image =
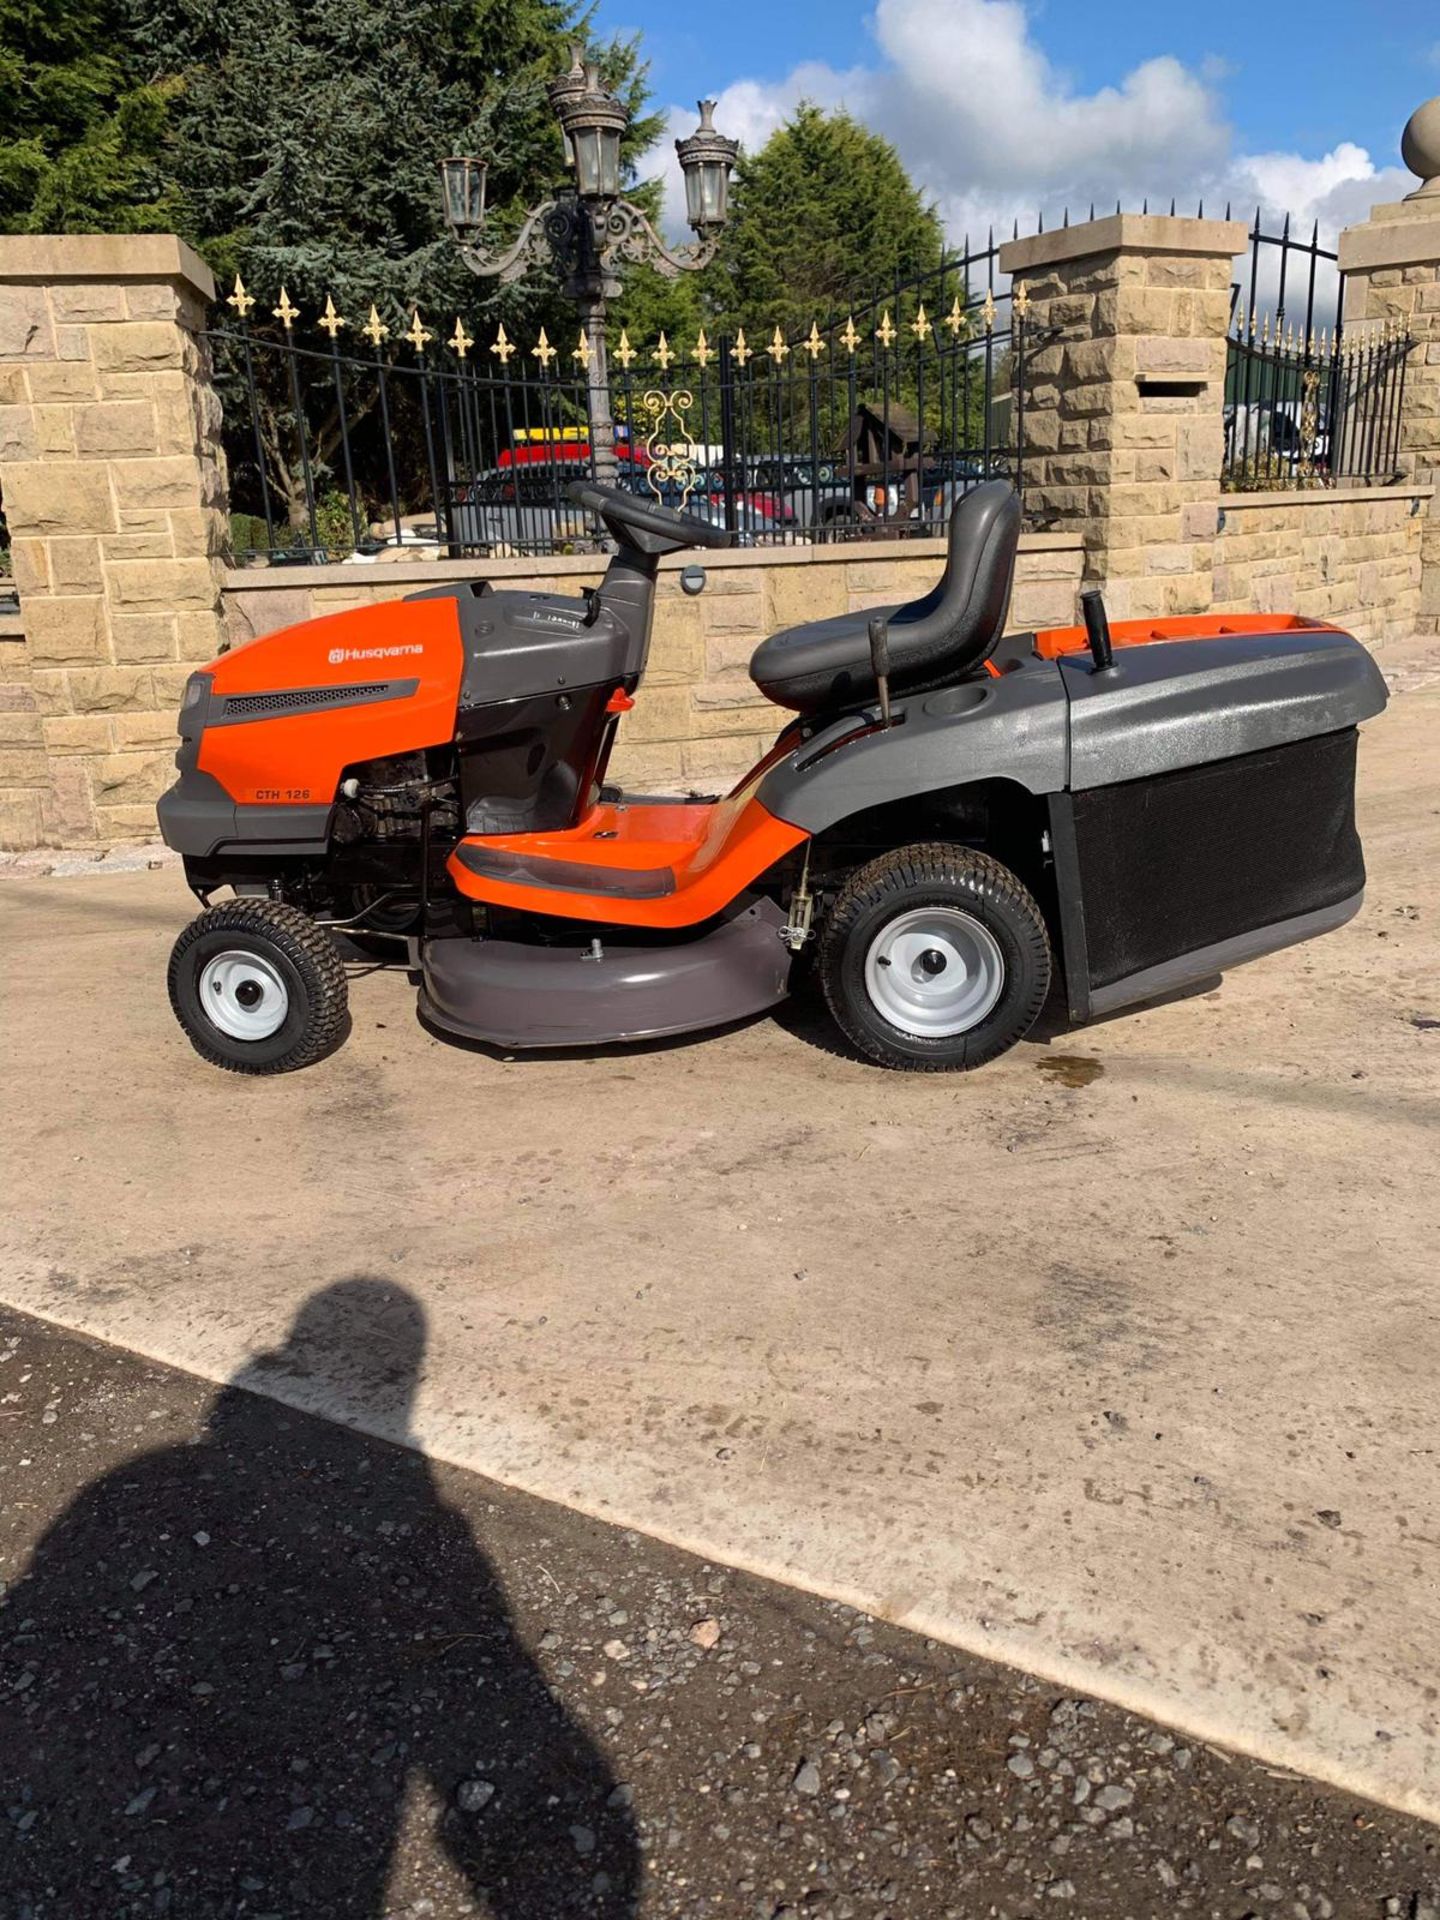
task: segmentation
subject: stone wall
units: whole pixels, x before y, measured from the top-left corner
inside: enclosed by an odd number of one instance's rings
[[[216,653],[227,524],[219,407],[199,338],[214,285],[201,260],[170,236],[0,237],[0,468],[25,640],[0,646],[0,846],[102,843],[154,834],[153,803],[173,760],[174,712],[187,672]]]
[[[1284,611],[1334,621],[1376,648],[1416,632],[1420,618],[1423,539],[1434,488],[1423,486],[1225,495],[1221,502],[1221,529],[1214,544],[1214,607],[1221,612]]]
[[[934,584],[944,565],[945,543],[929,540],[703,554],[704,593],[689,598],[678,585],[681,568],[698,557],[686,553],[661,562],[650,664],[636,707],[622,722],[612,771],[632,787],[723,781],[750,766],[771,743],[777,728],[777,710],[756,693],[746,674],[750,655],[767,634],[790,624],[917,597]],[[497,585],[570,593],[599,582],[604,560],[561,558],[548,561],[443,562],[231,571],[225,595],[227,633],[234,643],[314,615],[401,597],[443,579],[484,575]],[[1074,621],[1082,558],[1079,537],[1066,534],[1023,537],[1010,622],[1015,629]]]

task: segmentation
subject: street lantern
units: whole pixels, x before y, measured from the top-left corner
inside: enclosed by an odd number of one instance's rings
[[[548,97],[562,131],[572,183],[530,211],[511,245],[491,250],[480,245],[485,199],[485,162],[457,157],[441,163],[445,219],[471,272],[510,284],[547,258],[559,269],[567,295],[576,301],[583,324],[585,365],[592,455],[596,479],[611,486],[618,481],[605,340],[607,302],[620,294],[621,261],[651,264],[666,278],[703,268],[714,256],[726,216],[728,179],[739,147],[713,127],[714,101],[700,101],[700,126],[676,146],[686,185],[687,218],[697,237],[696,244],[672,248],[662,240],[641,208],[622,198],[621,143],[629,121],[625,102],[603,84],[598,64],[573,48],[568,69],[548,84]]]
[[[591,61],[583,69],[583,87],[575,88],[573,69],[551,88],[551,99],[557,111],[575,171],[576,189],[583,200],[609,201],[619,197],[621,185],[621,140],[629,119],[624,103],[601,84],[598,66]]]
[[[691,136],[674,142],[685,182],[688,223],[702,236],[722,228],[727,218],[727,194],[729,175],[738,154],[738,143],[718,133],[713,124],[714,100],[701,100],[698,104],[701,124]]]
[[[444,217],[447,227],[460,239],[479,232],[484,223],[487,162],[469,156],[458,156],[445,159],[440,163],[442,179]]]

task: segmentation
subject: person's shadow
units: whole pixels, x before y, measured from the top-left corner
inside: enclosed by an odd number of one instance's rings
[[[137,1456],[86,1488],[46,1533],[0,1614],[0,1920],[80,1920],[121,1915],[371,1920],[428,1895],[434,1915],[489,1912],[497,1920],[633,1915],[641,1873],[633,1817],[602,1754],[547,1684],[514,1630],[500,1583],[459,1513],[442,1500],[423,1456],[282,1407],[239,1384],[279,1372],[331,1379],[408,1409],[424,1349],[424,1314],[409,1293],[388,1283],[358,1278],[319,1292],[303,1305],[285,1342],[218,1391],[199,1439]],[[403,1811],[407,1837],[394,1883],[391,1865]]]

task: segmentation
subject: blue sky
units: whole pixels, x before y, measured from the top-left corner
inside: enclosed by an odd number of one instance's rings
[[[688,131],[700,91],[721,96],[717,124],[751,142],[763,139],[800,96],[846,106],[897,142],[913,174],[933,193],[950,228],[1068,202],[1176,194],[1258,199],[1334,227],[1414,185],[1398,168],[1398,133],[1415,104],[1440,90],[1440,7],[1415,0],[1216,1],[1183,9],[1128,0],[732,0],[684,6],[673,0],[599,0],[599,28],[641,33],[658,103],[675,111],[674,131]]]

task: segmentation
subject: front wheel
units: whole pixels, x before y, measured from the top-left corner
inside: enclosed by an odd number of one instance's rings
[[[275,901],[241,898],[205,910],[185,930],[174,945],[167,975],[172,1009],[197,1052],[211,1064],[231,1071],[256,1075],[281,1073],[306,1066],[335,1050],[348,1030],[348,990],[343,964],[329,936],[296,908]]]
[[[888,1067],[925,1071],[969,1070],[993,1060],[1024,1036],[1042,1008],[1051,982],[1051,952],[1044,919],[1034,899],[1013,873],[985,854],[944,844],[922,844],[894,850],[856,870],[843,889],[821,932],[819,963],[828,1005],[841,1029],[862,1054]]]

